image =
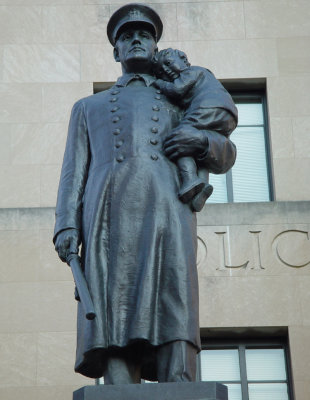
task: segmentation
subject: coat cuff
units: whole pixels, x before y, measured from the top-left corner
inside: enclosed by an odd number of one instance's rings
[[[56,238],[58,234],[62,231],[69,229],[73,229],[80,230],[81,228],[80,223],[80,219],[78,216],[65,214],[60,214],[60,215],[56,213],[56,221],[54,231],[53,242],[55,243]]]

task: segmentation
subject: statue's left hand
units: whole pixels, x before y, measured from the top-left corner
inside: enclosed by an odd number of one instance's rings
[[[207,149],[208,145],[208,139],[204,132],[194,129],[190,127],[175,128],[170,135],[166,139],[163,146],[164,153],[167,157],[173,161],[181,157],[191,156],[190,157],[198,156],[203,153]]]

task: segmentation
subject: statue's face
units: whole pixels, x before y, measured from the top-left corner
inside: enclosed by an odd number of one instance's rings
[[[129,27],[121,33],[115,45],[114,54],[116,61],[121,62],[126,71],[133,71],[136,69],[140,69],[144,67],[148,68],[151,64],[151,61],[154,55],[157,50],[157,46],[154,38],[150,31],[143,27],[139,28],[133,27]]]

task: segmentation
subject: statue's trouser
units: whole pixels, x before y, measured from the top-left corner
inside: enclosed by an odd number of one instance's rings
[[[196,361],[197,349],[189,343],[185,341],[175,341],[158,347],[156,352],[157,362],[157,374],[159,382],[190,382],[196,380]],[[128,357],[122,357],[121,352],[108,358],[104,374],[104,384],[119,384],[140,383],[141,377],[140,371],[141,367]]]

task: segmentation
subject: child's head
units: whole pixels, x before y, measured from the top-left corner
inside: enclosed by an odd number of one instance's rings
[[[183,70],[187,69],[190,65],[190,64],[185,53],[179,50],[171,49],[173,48],[169,48],[163,50],[158,53],[154,62],[155,72],[159,77],[170,80],[173,80],[177,78]]]

